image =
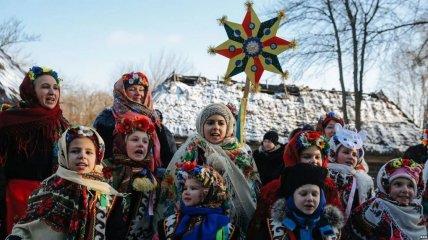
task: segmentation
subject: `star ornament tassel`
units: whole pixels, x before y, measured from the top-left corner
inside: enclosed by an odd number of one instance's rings
[[[229,39],[223,43],[214,48],[209,49],[209,53],[216,53],[224,56],[230,59],[225,76],[225,80],[244,71],[254,88],[257,88],[262,75],[265,70],[275,73],[281,74],[286,79],[287,71],[283,71],[277,56],[285,50],[296,47],[296,42],[286,40],[276,36],[277,31],[279,27],[281,19],[285,17],[284,12],[280,11],[276,17],[261,23],[258,17],[252,7],[252,3],[247,2],[247,11],[242,24],[240,24],[228,21],[225,16],[219,19],[220,24],[224,26]]]

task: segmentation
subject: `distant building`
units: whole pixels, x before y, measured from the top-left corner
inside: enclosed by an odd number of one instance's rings
[[[259,93],[250,95],[247,117],[247,142],[251,145],[257,145],[262,139],[265,132],[273,128],[281,134],[281,140],[285,142],[290,132],[305,123],[315,124],[321,114],[330,111],[340,112],[341,102],[341,92],[334,90],[318,90],[292,85],[267,85],[261,84]],[[195,123],[196,117],[203,107],[212,102],[232,103],[239,108],[239,102],[242,95],[243,84],[232,81],[228,85],[215,80],[209,80],[203,77],[173,75],[155,89],[154,94],[155,107],[161,110],[164,114],[165,124],[175,135],[178,140],[182,140],[195,131]],[[404,114],[402,110],[381,92],[377,93],[364,94],[361,109],[362,128],[368,132],[368,139],[365,145],[367,160],[374,162],[382,162],[393,157],[400,156],[408,147],[417,143],[420,131],[416,124]],[[347,93],[348,109],[348,115],[351,120],[355,118],[354,107],[354,93]]]

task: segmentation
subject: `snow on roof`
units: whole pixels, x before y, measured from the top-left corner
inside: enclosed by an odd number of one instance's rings
[[[10,103],[18,101],[19,97],[19,86],[21,82],[24,77],[25,73],[16,62],[12,61],[14,60],[2,50],[0,48],[0,104],[5,102]]]
[[[283,141],[293,129],[301,126],[305,123],[315,124],[320,115],[329,111],[340,112],[341,100],[341,93],[337,91],[317,90],[306,88],[300,88],[299,94],[292,94],[278,93],[272,94],[262,93],[250,94],[247,116],[247,124],[246,131],[247,141],[261,141],[265,132],[269,130],[274,129],[278,131]],[[180,81],[168,80],[155,89],[154,94],[155,107],[163,112],[165,125],[178,137],[186,137],[196,131],[195,124],[197,114],[209,103],[218,102],[226,103],[231,102],[237,107],[242,96],[243,85],[239,83],[229,85],[200,78],[193,87]],[[362,128],[368,132],[368,139],[365,144],[366,151],[375,154],[398,154],[405,151],[407,147],[417,143],[420,130],[397,106],[385,98],[374,94],[364,94],[361,108]],[[354,101],[354,95],[350,93],[347,97],[348,105],[348,116],[353,120],[355,116],[353,109]]]

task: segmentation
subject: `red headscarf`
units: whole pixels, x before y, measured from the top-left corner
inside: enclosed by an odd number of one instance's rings
[[[328,149],[328,139],[323,136],[319,131],[304,130],[297,133],[288,143],[283,155],[283,160],[286,167],[293,166],[300,162],[300,155],[301,151],[310,147],[315,146],[319,148],[322,154],[322,167],[327,168],[328,162],[328,157],[327,153]]]
[[[52,109],[45,108],[40,105],[34,88],[33,81],[30,77],[28,72],[20,86],[20,94],[21,100],[19,107],[14,107],[0,113],[0,165],[3,165],[8,157],[8,151],[12,148],[29,156],[36,151],[42,151],[48,154],[52,149],[53,143],[59,139],[62,133],[69,125],[68,121],[64,118],[58,101],[57,105]],[[11,158],[15,153],[11,153]]]
[[[335,121],[335,122],[340,124],[340,125],[344,126],[344,121],[342,117],[338,114],[335,112],[331,111],[320,117],[317,123],[316,128],[317,131],[323,132],[326,127],[331,120]]]

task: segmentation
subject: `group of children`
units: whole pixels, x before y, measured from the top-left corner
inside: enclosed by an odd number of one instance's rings
[[[290,138],[283,155],[284,168],[279,178],[271,180],[261,188],[259,176],[253,159],[245,147],[240,145],[233,133],[235,122],[234,116],[226,105],[218,103],[210,104],[201,111],[196,122],[197,133],[189,137],[176,153],[164,172],[159,154],[161,146],[157,140],[156,123],[149,114],[129,109],[149,101],[143,74],[129,73],[119,79],[121,90],[115,90],[120,98],[113,109],[114,125],[111,142],[112,156],[104,159],[105,147],[104,140],[94,128],[83,126],[71,126],[59,138],[58,168],[54,174],[43,181],[40,187],[31,194],[25,215],[14,226],[7,240],[26,239],[200,239],[217,240],[240,239],[420,239],[428,234],[421,205],[426,183],[423,174],[423,166],[410,159],[399,158],[389,161],[381,168],[376,179],[376,194],[373,180],[368,174],[368,166],[364,159],[364,143],[366,132],[356,130],[344,124],[342,119],[335,113],[328,113],[319,120],[317,130],[298,129]],[[131,89],[142,86],[143,95],[138,95],[138,89]]]

